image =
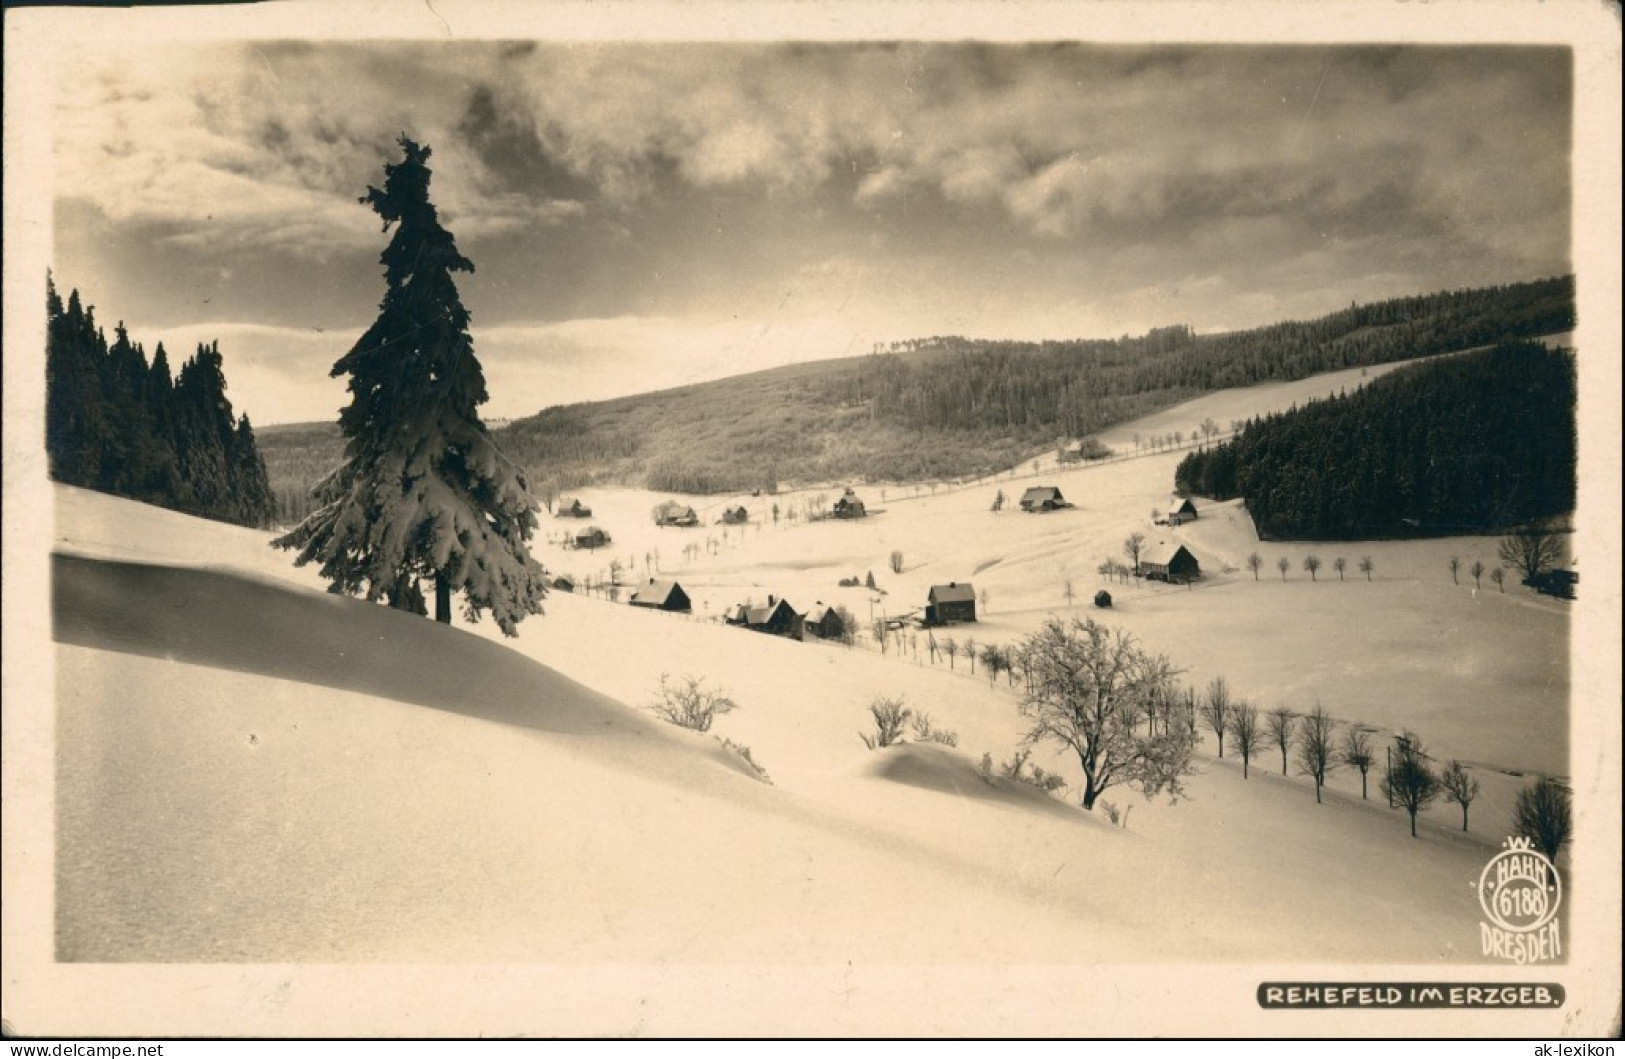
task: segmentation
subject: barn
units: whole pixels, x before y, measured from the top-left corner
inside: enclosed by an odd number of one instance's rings
[[[841,497],[835,502],[832,512],[834,518],[860,518],[866,516],[866,509],[863,501],[856,496],[852,489],[847,488]]]
[[[592,513],[591,508],[585,505],[577,498],[566,500],[561,500],[555,513],[555,517],[566,518],[584,518],[591,517]]]
[[[576,533],[573,539],[574,546],[579,549],[594,549],[605,546],[610,543],[610,536],[599,527],[593,526]]]
[[[1052,511],[1073,506],[1064,499],[1058,487],[1049,486],[1027,488],[1021,498],[1020,505],[1022,510],[1030,513]]]
[[[690,598],[677,582],[650,579],[648,583],[634,592],[628,602],[633,606],[672,612],[687,613],[692,612],[692,604]]]
[[[846,633],[845,624],[838,610],[819,601],[803,616],[803,628],[806,633],[825,639],[842,639]]]
[[[784,600],[769,594],[766,605],[756,606],[740,603],[724,618],[727,623],[755,631],[795,638],[800,638],[803,626],[803,618]]]
[[[724,510],[721,519],[722,524],[731,525],[746,524],[749,519],[748,511],[742,504]]]
[[[1163,541],[1145,548],[1140,560],[1140,573],[1148,580],[1185,583],[1200,578],[1201,574],[1198,559],[1183,545],[1171,546]]]
[[[976,597],[974,587],[969,583],[950,582],[949,584],[933,586],[929,589],[924,621],[928,625],[942,625],[959,622],[976,622]]]

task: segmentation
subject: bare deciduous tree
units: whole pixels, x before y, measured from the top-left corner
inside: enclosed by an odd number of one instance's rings
[[[978,644],[974,638],[967,637],[964,643],[964,648],[967,659],[970,665],[970,671],[973,676],[976,671],[976,663],[978,659]]]
[[[1555,868],[1556,858],[1572,837],[1573,828],[1572,799],[1569,790],[1550,777],[1543,776],[1533,784],[1519,791],[1514,807],[1513,830],[1515,835],[1526,838],[1540,851]]]
[[[1345,764],[1358,770],[1362,781],[1362,800],[1367,799],[1367,779],[1369,770],[1373,762],[1369,732],[1352,725],[1345,731],[1340,751],[1340,757]]]
[[[1367,576],[1368,582],[1372,580],[1372,576],[1374,569],[1374,562],[1370,556],[1363,556],[1359,563],[1359,569]]]
[[[996,683],[997,676],[1002,672],[1005,666],[1004,654],[998,645],[992,644],[986,644],[981,649],[981,658],[985,670],[989,677],[990,685]]]
[[[1486,568],[1484,563],[1480,560],[1475,559],[1470,568],[1469,571],[1475,582],[1475,588],[1481,587],[1481,580]]]
[[[1518,571],[1526,583],[1548,569],[1555,566],[1561,559],[1561,545],[1558,536],[1543,525],[1536,524],[1514,532],[1501,540],[1497,553],[1502,564]]]
[[[1318,702],[1315,708],[1303,716],[1298,735],[1298,754],[1300,769],[1315,780],[1317,804],[1322,802],[1322,792],[1328,772],[1335,768],[1336,763],[1334,738],[1336,725],[1335,721]]]
[[[1229,728],[1233,703],[1227,683],[1223,677],[1219,676],[1210,681],[1205,698],[1199,708],[1201,720],[1215,734],[1218,744],[1218,755],[1221,759],[1224,755],[1224,737]]]
[[[1134,575],[1138,576],[1140,572],[1140,562],[1146,538],[1144,534],[1134,532],[1123,541],[1123,550],[1130,563]]]
[[[1254,573],[1255,581],[1258,580],[1260,570],[1263,564],[1263,559],[1258,553],[1254,552],[1248,556],[1246,562],[1249,569]]]
[[[1064,599],[1069,607],[1073,605],[1075,600],[1075,589],[1072,581],[1070,579],[1065,581],[1063,589]]]
[[[1251,758],[1259,746],[1258,712],[1256,707],[1244,702],[1240,702],[1235,705],[1230,721],[1230,731],[1236,751],[1243,757],[1244,779],[1248,778]]]
[[[1470,805],[1480,792],[1481,786],[1477,779],[1469,775],[1458,760],[1452,759],[1440,775],[1440,785],[1448,798],[1461,806],[1463,817],[1463,831],[1468,831],[1468,818]]]
[[[1053,618],[1024,642],[1032,674],[1020,710],[1032,723],[1023,745],[1055,742],[1075,752],[1084,776],[1082,806],[1091,810],[1102,792],[1119,785],[1137,789],[1147,798],[1165,792],[1175,799],[1184,793],[1183,778],[1190,773],[1194,738],[1183,725],[1172,725],[1158,735],[1140,734],[1138,723],[1152,701],[1172,696],[1174,671],[1167,658],[1142,651],[1130,635],[1084,620],[1062,622]]]
[[[1278,707],[1268,712],[1265,721],[1266,731],[1271,740],[1277,745],[1281,753],[1283,776],[1287,775],[1288,753],[1291,747],[1296,718],[1296,714],[1284,707]]]
[[[1283,556],[1277,562],[1277,567],[1284,583],[1287,573],[1290,568],[1290,563],[1289,559]]]
[[[1409,815],[1412,838],[1417,836],[1416,822],[1418,812],[1436,800],[1441,790],[1439,780],[1418,737],[1407,730],[1397,737],[1386,774],[1381,782],[1381,787],[1385,795],[1405,809]]]
[[[1491,580],[1496,584],[1500,592],[1504,594],[1505,570],[1499,566],[1490,571]]]
[[[1448,565],[1452,576],[1453,583],[1459,584],[1459,579],[1458,575],[1461,564],[1460,558],[1456,556],[1451,556],[1448,561]]]
[[[891,569],[894,574],[902,574],[904,563],[904,557],[902,551],[898,550],[894,550],[890,553],[889,560],[889,564]]]
[[[1322,564],[1318,556],[1312,554],[1305,557],[1302,564],[1305,571],[1310,573],[1312,581],[1317,581],[1318,570]]]
[[[950,668],[953,669],[955,665],[955,659],[960,648],[958,643],[952,637],[947,637],[942,641],[941,648],[948,656],[950,660]]]
[[[1333,566],[1339,575],[1340,582],[1345,580],[1345,573],[1347,562],[1344,557],[1339,556],[1334,559]]]

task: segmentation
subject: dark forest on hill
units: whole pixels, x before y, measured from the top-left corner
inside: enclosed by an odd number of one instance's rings
[[[1528,283],[1395,299],[1351,308],[1310,321],[1281,323],[1245,331],[1199,336],[1186,326],[1159,327],[1142,336],[1105,340],[1025,342],[933,338],[898,344],[889,353],[866,359],[858,372],[831,382],[830,393],[842,400],[871,403],[877,418],[918,430],[949,429],[961,424],[1055,436],[1079,437],[1145,413],[1148,404],[1165,407],[1204,392],[1457,351],[1510,338],[1562,332],[1574,327],[1574,278],[1560,277]],[[900,355],[922,351],[937,354],[928,360]]]
[[[1185,457],[1175,475],[1178,490],[1217,499],[1243,498],[1261,536],[1267,539],[1355,539],[1497,532],[1573,511],[1576,491],[1576,378],[1573,354],[1531,342],[1506,342],[1489,349],[1414,365],[1375,380],[1358,391],[1248,423],[1234,440]]]
[[[664,491],[722,493],[808,482],[950,480],[1000,471],[1056,445],[1177,404],[1211,390],[1457,351],[1498,341],[1568,331],[1576,322],[1572,275],[1521,284],[1402,298],[1349,308],[1318,319],[1204,336],[1181,324],[1119,339],[1017,342],[935,337],[907,342],[865,357],[812,362],[660,392],[549,408],[492,433],[504,450],[523,464],[543,495],[598,482],[633,484]],[[342,455],[337,432],[323,425],[268,430],[262,440],[284,519],[298,518],[305,490]]]
[[[46,444],[50,476],[56,481],[118,495],[191,514],[252,526],[267,525],[273,513],[268,474],[247,415],[234,419],[218,344],[200,345],[172,377],[167,351],[160,342],[149,364],[144,348],[131,340],[121,322],[110,344],[91,307],[83,305],[76,289],[64,303],[48,279],[46,362]]]

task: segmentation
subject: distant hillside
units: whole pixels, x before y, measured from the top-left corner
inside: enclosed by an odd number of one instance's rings
[[[1175,474],[1178,489],[1219,500],[1242,496],[1261,536],[1267,539],[1350,539],[1494,532],[1571,511],[1575,503],[1576,385],[1573,355],[1532,342],[1508,342],[1491,349],[1408,367],[1376,380],[1354,393],[1249,423],[1235,440],[1185,457]]]
[[[594,482],[622,482],[659,490],[712,493],[815,481],[944,479],[991,473],[1052,447],[1061,438],[1080,437],[1214,390],[1467,349],[1499,340],[1570,330],[1574,325],[1574,278],[1560,277],[1525,284],[1397,299],[1348,309],[1322,318],[1224,334],[1198,335],[1184,325],[1155,329],[1143,336],[1103,340],[1015,342],[939,337],[902,343],[875,355],[791,366],[651,394],[549,408],[493,433],[507,451],[531,469],[533,481],[546,493]],[[274,488],[298,488],[340,455],[336,431],[305,427],[261,432]]]

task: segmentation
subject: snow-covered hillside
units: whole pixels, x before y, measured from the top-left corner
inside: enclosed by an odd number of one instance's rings
[[[986,989],[992,966],[1028,986],[1105,973],[1142,1003],[1046,1007],[1042,1032],[1200,1032],[1203,1013],[1250,1005],[1255,984],[1294,963],[1410,970],[1409,977],[1446,977],[1448,964],[1483,965],[1475,879],[1504,836],[1511,797],[1528,773],[1568,773],[1568,615],[1561,603],[1450,582],[1448,557],[1493,559],[1494,540],[1261,545],[1237,505],[1202,505],[1202,518],[1172,531],[1149,524],[1179,456],[1166,453],[1046,474],[1078,507],[1040,516],[989,509],[998,488],[1013,501],[1030,479],[938,490],[868,489],[873,516],[857,522],[774,523],[754,497],[748,528],[656,529],[647,513],[662,496],[610,490],[583,493],[618,544],[594,554],[539,546],[553,570],[599,574],[610,559],[681,581],[697,603],[687,618],[560,592],[509,641],[489,625],[450,628],[326,592],[259,534],[57,486],[52,587],[55,688],[54,919],[40,930],[63,963],[449,963],[547,966],[553,987],[607,990],[596,1009],[554,1009],[528,1032],[1025,1032],[1012,996],[966,1007],[911,994],[904,981]],[[1424,813],[1421,839],[1347,769],[1334,774],[1324,802],[1268,748],[1246,778],[1205,739],[1188,799],[1172,805],[1108,791],[1128,827],[976,767],[1012,756],[1024,730],[1015,687],[926,655],[756,636],[711,619],[743,598],[842,603],[863,618],[921,607],[928,585],[966,579],[988,592],[979,622],[949,635],[1012,644],[1051,615],[1092,616],[1129,630],[1201,686],[1218,674],[1260,708],[1323,706],[1378,733],[1413,727],[1440,760],[1459,756],[1485,784],[1466,835],[1448,802]],[[1105,583],[1094,570],[1133,531],[1174,536],[1200,557],[1206,577],[1194,588]],[[722,1009],[672,1000],[744,968],[768,995],[837,967],[861,994]],[[741,704],[704,735],[665,725],[646,709],[663,675],[700,677]],[[901,696],[959,739],[870,751],[860,739],[874,695]],[[1235,989],[1169,1009],[1153,981],[1205,983],[1220,966]],[[627,965],[656,970],[638,1007],[594,976]],[[838,578],[872,571],[885,594],[836,587]],[[721,739],[747,746],[773,782],[760,782]],[[1076,763],[1041,748],[1033,760],[1075,778]],[[306,991],[290,1011],[332,1011],[331,999]],[[1087,605],[1103,584],[1117,597],[1110,612]],[[1326,561],[1315,582],[1300,567],[1310,551]],[[1257,580],[1244,564],[1255,549],[1268,563]]]

